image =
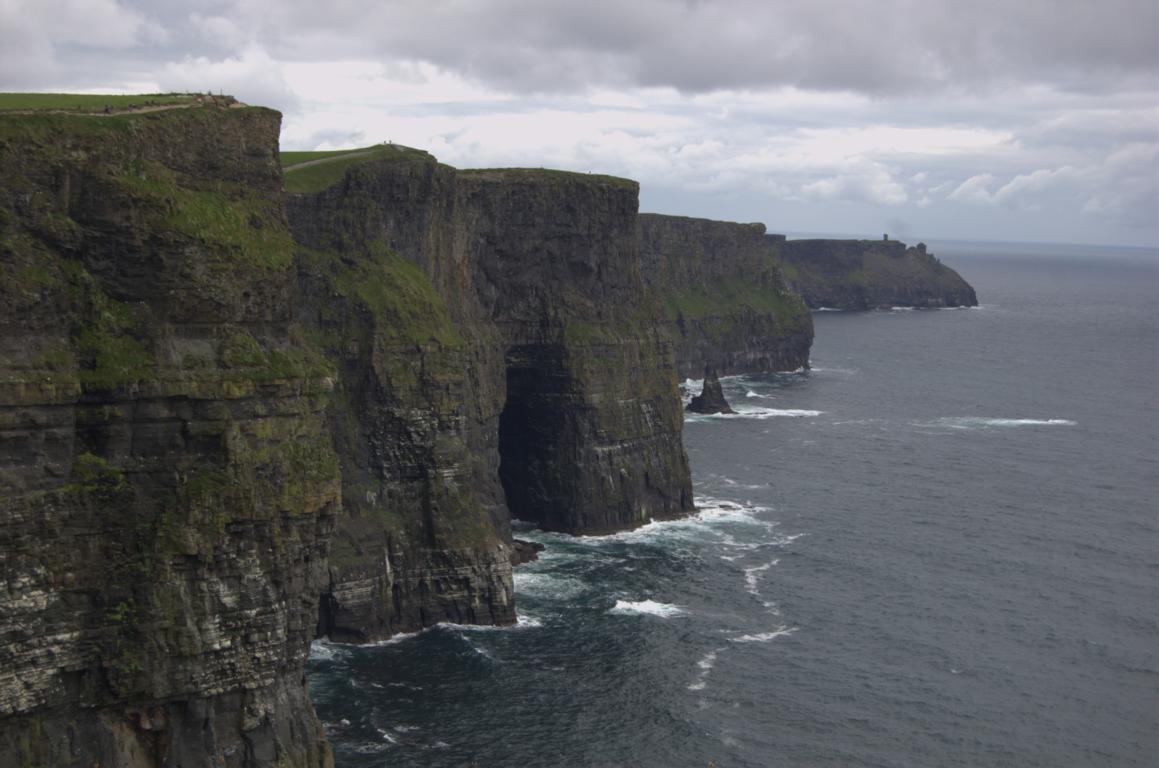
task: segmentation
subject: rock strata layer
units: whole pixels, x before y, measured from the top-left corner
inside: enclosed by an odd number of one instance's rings
[[[755,225],[638,214],[638,185],[617,178],[539,170],[458,171],[419,151],[389,146],[357,154],[284,190],[277,150],[279,115],[267,109],[203,107],[121,115],[0,115],[0,670],[0,766],[328,766],[331,758],[303,685],[302,670],[312,637],[365,643],[443,621],[505,625],[515,621],[512,564],[536,557],[535,547],[511,539],[512,517],[555,531],[600,535],[690,513],[694,508],[676,379],[711,366],[696,408],[729,413],[716,374],[794,370],[807,365],[813,322],[794,285],[814,303],[849,307],[973,303],[973,292],[918,245],[796,245]]]
[[[332,761],[301,677],[326,576],[328,541],[340,503],[339,467],[324,419],[335,372],[307,341],[308,333],[292,316],[296,270],[281,203],[277,145],[280,117],[270,110],[197,108],[122,117],[47,115],[0,116],[0,573],[0,766],[327,766]]]
[[[815,239],[811,240],[787,240],[780,244],[781,267],[790,286],[802,296],[810,308],[861,310],[899,306],[925,308],[977,306],[975,290],[955,271],[928,253],[924,242],[909,248],[901,241],[843,240]]]
[[[571,533],[605,533],[691,512],[692,499],[672,353],[663,315],[642,284],[635,224],[638,189],[634,182],[604,177],[535,170],[456,171],[425,153],[400,147],[380,150],[323,189],[287,195],[286,205],[298,252],[301,308],[340,373],[329,414],[345,490],[322,607],[322,632],[332,637],[362,642],[444,621],[503,624],[515,621],[510,564],[524,555],[513,550],[509,521],[513,517]]]

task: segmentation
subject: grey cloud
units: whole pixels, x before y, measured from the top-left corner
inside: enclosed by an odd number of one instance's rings
[[[110,10],[77,35],[62,34],[58,14],[36,12],[42,1],[3,6],[0,28],[22,30],[25,54],[34,44],[58,47],[104,39],[136,42],[157,61],[220,55],[232,46],[259,45],[281,61],[302,61],[362,58],[423,60],[494,87],[517,92],[555,92],[596,87],[670,86],[688,92],[781,86],[891,94],[950,88],[983,91],[1013,83],[1043,83],[1070,90],[1097,91],[1133,85],[1153,91],[1159,79],[1159,6],[1152,0],[972,0],[783,0],[631,0],[493,0],[395,1],[363,0],[329,3],[302,0],[83,0],[70,7]],[[6,71],[15,71],[21,60],[21,47],[2,55]],[[52,61],[40,52],[36,58],[46,66],[68,60],[64,55]],[[163,42],[148,30],[163,30],[169,40]]]
[[[641,116],[664,114],[679,125],[661,129],[627,120],[615,128],[632,140],[606,145],[586,138],[501,162],[575,164],[639,176],[648,195],[688,201],[687,213],[767,219],[756,209],[740,212],[747,199],[821,218],[827,209],[863,207],[876,230],[886,215],[906,220],[917,232],[930,221],[1025,221],[1027,227],[1050,225],[1048,212],[1073,227],[1092,221],[1103,237],[1121,237],[1110,222],[1144,228],[1155,241],[1159,176],[1159,5],[1153,0],[792,0],[785,2],[762,0],[433,0],[66,0],[76,18],[59,19],[64,0],[0,1],[0,90],[45,87],[98,88],[154,81],[164,87],[228,89],[245,100],[292,111],[298,108],[284,65],[290,62],[378,61],[390,81],[422,61],[502,93],[497,101],[389,103],[392,118],[448,117],[459,121],[439,134],[460,152],[460,163],[493,162],[497,159],[454,132],[482,116],[551,109],[562,113],[592,111],[590,89],[672,88],[682,93],[636,91]],[[802,130],[848,126],[965,127],[1009,133],[1011,146],[946,154],[864,153],[862,166],[796,168],[790,163],[744,166],[737,158],[767,159]],[[359,143],[363,128],[353,124],[298,140],[326,144]],[[719,145],[718,156],[669,154],[672,146]],[[807,90],[811,98],[783,103],[774,88],[787,85]],[[981,177],[953,200],[947,197],[974,177]]]
[[[497,87],[519,91],[551,91],[588,86],[670,86],[689,92],[790,85],[806,88],[891,93],[950,87],[982,90],[1011,83],[1041,82],[1076,91],[1115,87],[1129,80],[1154,87],[1159,71],[1159,7],[1151,0],[1023,0],[1015,4],[1002,0],[896,0],[890,3],[856,0],[691,2],[687,0],[590,0],[584,3],[525,0],[428,3],[366,1],[324,5],[297,0],[265,5],[257,0],[240,0],[240,16],[254,20],[264,8],[260,33],[280,57],[330,57],[339,54],[422,59]]]

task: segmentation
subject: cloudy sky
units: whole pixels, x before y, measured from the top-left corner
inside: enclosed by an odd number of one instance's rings
[[[458,167],[539,166],[617,174],[640,180],[642,210],[766,223],[772,231],[880,236],[1159,245],[1159,2],[1152,0],[316,0],[0,0],[0,90],[119,91],[218,90],[283,111],[283,149],[341,149],[388,140],[426,149]]]

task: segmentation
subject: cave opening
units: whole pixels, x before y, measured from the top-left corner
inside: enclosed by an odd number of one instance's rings
[[[507,388],[506,400],[499,419],[499,477],[512,519],[533,523],[542,528],[559,530],[565,526],[561,518],[561,485],[567,470],[561,463],[566,443],[568,417],[565,406],[567,378],[562,372],[562,351],[558,346],[519,346],[508,352],[506,376]]]

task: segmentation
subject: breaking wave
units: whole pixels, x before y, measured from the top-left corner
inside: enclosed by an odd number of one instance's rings
[[[933,424],[921,424],[917,426],[939,426],[960,429],[971,429],[993,427],[1042,426],[1075,426],[1078,422],[1068,419],[1001,418],[993,417],[945,417],[937,419]]]
[[[542,598],[557,600],[568,600],[583,594],[589,590],[589,586],[580,580],[548,573],[528,571],[524,569],[517,569],[514,573],[514,584],[516,593],[532,595]]]
[[[735,643],[767,643],[779,637],[785,636],[796,632],[796,628],[789,628],[783,627],[769,632],[741,635],[730,640]]]
[[[781,417],[794,418],[808,418],[822,415],[825,411],[806,409],[782,409],[745,405],[735,405],[736,413],[728,414],[703,414],[685,413],[685,421],[729,420],[738,419],[751,419],[762,420]]]
[[[671,604],[661,603],[649,599],[641,601],[635,601],[617,600],[615,606],[608,612],[617,614],[638,615],[650,615],[664,618],[668,618],[684,614],[684,610],[678,606]]]

